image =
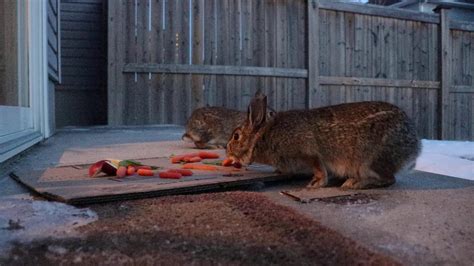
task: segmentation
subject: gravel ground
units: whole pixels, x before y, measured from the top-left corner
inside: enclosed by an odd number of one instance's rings
[[[47,238],[27,244],[15,244],[9,257],[0,261],[0,264],[12,265],[91,264],[151,264],[172,265],[181,264],[270,265],[395,265],[399,263],[390,258],[372,251],[354,241],[287,207],[275,204],[264,195],[253,192],[231,192],[176,196],[89,206],[99,215],[99,220],[79,228],[80,237],[76,236],[57,239]]]

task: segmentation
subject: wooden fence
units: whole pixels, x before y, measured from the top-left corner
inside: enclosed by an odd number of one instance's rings
[[[145,0],[121,1],[109,0],[108,102],[108,117],[110,125],[170,123],[183,124],[194,108],[208,104],[245,110],[253,94],[260,88],[268,95],[270,106],[277,110],[316,107],[346,102],[369,100],[381,100],[393,103],[403,108],[415,120],[420,136],[425,138],[474,139],[474,84],[472,80],[474,73],[474,24],[447,20],[447,9],[440,8],[440,14],[427,14],[380,7],[307,0]]]

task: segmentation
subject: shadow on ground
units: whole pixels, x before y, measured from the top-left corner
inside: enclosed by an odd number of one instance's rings
[[[263,195],[252,192],[228,192],[222,193],[166,197],[157,199],[99,205],[92,207],[99,215],[98,221],[82,227],[83,238],[49,239],[37,241],[30,244],[16,244],[9,258],[0,262],[2,264],[16,265],[33,264],[68,264],[72,263],[93,264],[141,263],[152,264],[156,263],[163,264],[248,264],[309,265],[320,264],[343,265],[391,265],[398,264],[394,260],[369,250],[358,243],[288,208],[274,204]]]

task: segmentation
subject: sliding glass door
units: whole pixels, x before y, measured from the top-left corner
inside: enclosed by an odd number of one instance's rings
[[[26,5],[26,1],[6,0],[0,1],[0,118],[0,139],[5,139],[14,134],[29,129],[33,129],[33,123],[32,114],[30,106],[30,92],[28,78],[28,34]]]
[[[0,162],[26,148],[41,139],[42,101],[44,86],[44,59],[42,30],[44,18],[43,0],[0,0]]]

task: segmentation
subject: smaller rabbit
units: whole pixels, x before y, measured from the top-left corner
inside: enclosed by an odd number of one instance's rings
[[[267,99],[265,95],[259,94],[253,98],[248,108],[247,118],[243,124],[234,130],[227,144],[227,157],[246,165],[255,162],[272,165],[281,173],[313,173],[313,178],[307,187],[314,188],[325,187],[328,183],[328,172],[337,177],[346,179],[341,188],[348,189],[362,189],[388,186],[395,183],[395,173],[405,167],[413,165],[420,151],[420,144],[414,125],[403,111],[394,105],[383,102],[363,102],[343,104],[307,110],[294,110],[282,112],[271,115],[267,114]]]
[[[187,122],[185,128],[185,132],[182,137],[182,140],[189,142],[194,142],[195,146],[200,149],[209,148],[224,148],[233,130],[243,123],[246,117],[246,113],[240,111],[229,109],[222,107],[203,107],[194,110]]]

